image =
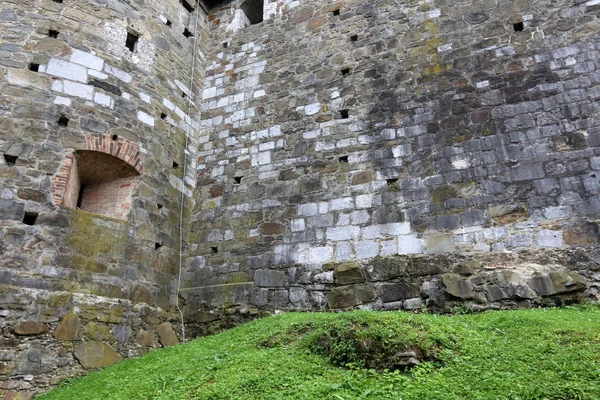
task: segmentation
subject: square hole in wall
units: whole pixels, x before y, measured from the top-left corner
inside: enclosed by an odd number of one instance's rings
[[[333,16],[339,16],[340,14],[340,9],[336,9],[338,10],[333,10],[332,12]]]
[[[398,183],[399,179],[397,178],[393,178],[391,179],[387,179],[386,181],[388,186],[391,185]]]
[[[350,38],[351,42],[357,42],[358,40],[358,35],[354,34],[356,35],[352,35]]]
[[[228,48],[229,45],[228,42],[223,42],[223,48]]]
[[[159,203],[157,203],[157,209],[160,210],[165,207],[164,206],[164,205]]]
[[[513,24],[514,31],[516,32],[520,32],[524,31],[524,24],[521,20],[521,22],[516,22],[518,23]]]
[[[39,72],[40,64],[34,63],[30,63],[28,67],[29,70],[35,72]]]
[[[129,52],[134,52],[135,50],[136,45],[139,39],[139,35],[133,32],[129,31],[128,30],[126,41],[126,47],[131,51]]]
[[[239,176],[240,177],[234,177],[234,180],[236,184],[241,184],[242,182],[243,177]]]
[[[57,124],[60,126],[67,127],[69,123],[70,119],[63,115],[60,115],[57,121]]]
[[[49,30],[48,35],[48,37],[53,38],[58,38],[58,36],[60,33],[59,31],[55,30]]]
[[[24,218],[23,219],[23,223],[27,225],[35,225],[36,219],[37,221],[38,213],[36,212],[25,212]]]
[[[167,114],[163,112],[160,116],[161,120],[166,120],[167,118]]]
[[[345,109],[347,110],[341,110],[339,111],[340,115],[340,118],[343,119],[348,119],[349,117],[349,110]]]
[[[18,158],[18,156],[4,154],[4,158],[7,165],[9,166],[13,166],[15,165]]]
[[[57,3],[63,3],[63,0],[51,0]]]
[[[172,166],[173,169],[175,169],[179,168],[179,164],[177,162],[173,161]]]
[[[111,135],[113,136],[111,137],[113,141],[119,140],[118,139],[118,135],[114,134],[115,135]]]
[[[216,247],[211,247],[211,250],[213,254],[217,254],[218,252],[218,248]]]
[[[189,38],[193,36],[193,34],[187,27],[185,28],[184,29],[183,35],[187,38]]]
[[[164,246],[160,243],[156,242],[154,248],[156,249],[154,250],[159,250],[159,249]]]
[[[172,22],[168,19],[166,19],[165,24],[166,26],[170,27],[172,26]]]
[[[347,156],[342,156],[338,158],[338,162],[343,163],[348,163],[349,161],[349,157]]]
[[[350,74],[351,71],[350,68],[345,68],[341,70],[341,72],[342,76],[346,76],[346,75]]]

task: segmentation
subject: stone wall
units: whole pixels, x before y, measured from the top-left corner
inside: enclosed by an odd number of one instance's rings
[[[59,383],[66,377],[75,377],[91,370],[114,364],[124,358],[140,356],[152,348],[175,345],[179,340],[173,327],[178,330],[178,315],[168,313],[159,308],[124,300],[112,300],[105,297],[65,292],[53,292],[35,289],[13,288],[3,287],[0,300],[3,334],[0,340],[0,372],[3,378],[0,384],[4,399],[29,398],[31,394],[45,390]]]
[[[594,1],[498,1],[350,1],[307,1],[265,1],[265,22],[245,27],[236,23],[240,1],[214,9],[209,17],[212,45],[209,49],[202,109],[197,202],[183,296],[187,299],[187,315],[201,324],[205,314],[237,309],[251,314],[281,309],[334,309],[360,306],[379,309],[432,307],[443,311],[453,307],[457,297],[482,307],[548,304],[575,288],[579,298],[597,299],[595,260],[579,267],[571,254],[591,254],[598,242],[600,143],[599,5]],[[515,287],[497,288],[504,283],[493,271],[508,271],[528,295],[521,296]],[[463,257],[478,265],[471,278],[455,274]],[[411,307],[403,304],[406,295],[389,295],[403,285],[410,287]],[[389,262],[395,265],[393,275],[373,278]],[[433,288],[441,294],[432,297],[424,293]],[[468,296],[447,286],[456,283]],[[339,279],[350,273],[350,283]]]
[[[8,395],[1,390],[30,392],[43,389],[64,377],[77,375],[90,366],[101,366],[85,358],[90,354],[105,351],[110,361],[139,354],[146,349],[162,345],[155,335],[160,324],[174,321],[171,313],[176,305],[179,256],[180,223],[186,224],[192,207],[199,125],[197,99],[203,84],[203,53],[207,43],[206,16],[201,9],[190,14],[178,0],[62,0],[10,0],[0,3],[0,313],[2,367],[0,371],[0,397]],[[80,185],[116,178],[125,166],[135,171],[135,180],[119,187],[119,194],[107,194],[107,186],[91,197],[84,189],[79,210]],[[79,319],[80,333],[57,334],[57,326],[68,318]],[[80,155],[85,151],[102,155],[92,160]],[[180,221],[182,190],[186,208]],[[54,306],[56,297],[72,299]]]

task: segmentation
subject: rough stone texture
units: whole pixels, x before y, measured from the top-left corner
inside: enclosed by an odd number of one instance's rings
[[[8,1],[0,4],[0,348],[12,351],[0,374],[0,395],[28,397],[92,366],[119,359],[107,346],[124,358],[177,342],[180,329],[173,307],[180,301],[189,335],[209,334],[278,310],[377,309],[435,310],[513,308],[599,299],[600,131],[599,9],[596,2],[556,0],[497,1],[313,0],[265,0],[261,24],[260,9],[246,16],[238,0],[189,14],[178,0]],[[96,169],[92,187],[83,151],[93,151],[118,160]],[[86,358],[83,343],[92,343],[107,354],[99,362]],[[116,181],[120,164],[137,172],[129,181]],[[133,52],[124,45],[128,31],[140,35]],[[112,214],[104,206],[116,198],[121,208]],[[178,288],[179,258],[183,259],[182,288]],[[513,24],[522,22],[525,30],[516,32]],[[89,192],[97,202],[89,209]]]
[[[3,361],[0,377],[0,398],[29,395],[83,372],[82,366],[93,368],[136,355],[157,346],[157,326],[168,321],[179,331],[180,325],[168,317],[177,300],[176,281],[178,273],[180,222],[187,226],[193,202],[199,132],[199,99],[203,78],[202,56],[207,42],[206,16],[199,6],[198,13],[190,14],[178,0],[91,0],[54,2],[50,0],[10,1],[0,3],[0,313],[0,350],[14,352],[10,360]],[[101,175],[94,178],[100,185],[86,187],[78,207],[79,188],[70,188],[78,166],[85,176],[93,166]],[[78,165],[83,150],[110,155],[116,163]],[[117,176],[126,166],[140,174],[136,179],[102,186],[102,180]],[[128,30],[140,36],[133,52],[124,46]],[[78,294],[89,295],[92,302],[76,309]],[[107,205],[116,200],[125,208],[111,213]],[[180,221],[182,190],[185,194],[184,219]],[[183,35],[184,27],[199,34],[189,39]],[[86,202],[86,193],[95,193],[93,207]],[[81,341],[97,343],[93,349],[80,347]],[[89,359],[97,350],[104,353],[101,360]],[[112,313],[120,308],[130,319]],[[59,32],[56,38],[48,36],[50,30]],[[110,355],[106,346],[111,346],[116,353]],[[139,333],[143,346],[135,341]]]
[[[85,342],[76,348],[74,355],[81,364],[84,369],[94,369],[101,368],[112,365],[122,360],[122,357],[109,345],[102,342]]]

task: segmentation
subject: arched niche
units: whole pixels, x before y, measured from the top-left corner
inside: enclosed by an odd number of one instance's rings
[[[142,167],[138,146],[121,138],[101,137],[86,135],[85,149],[72,152],[64,160],[58,173],[53,179],[53,197],[56,205],[69,208],[75,208],[117,219],[126,219],[131,207],[132,196],[141,173]]]

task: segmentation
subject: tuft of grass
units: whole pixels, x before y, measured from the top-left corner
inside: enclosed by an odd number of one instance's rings
[[[39,398],[45,400],[78,399],[165,399],[212,400],[239,399],[299,399],[492,400],[600,400],[600,306],[581,306],[556,309],[519,310],[448,316],[395,312],[307,313],[290,313],[258,320],[214,336],[197,339],[191,343],[153,352],[64,384]],[[393,366],[395,353],[418,348],[431,359],[405,371],[381,366]]]

